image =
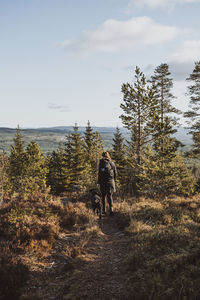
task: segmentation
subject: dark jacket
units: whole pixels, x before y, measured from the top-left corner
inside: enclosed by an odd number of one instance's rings
[[[100,184],[100,187],[101,191],[105,193],[110,192],[114,192],[115,190],[115,181],[117,177],[117,172],[115,164],[110,159],[106,158],[102,158],[99,163],[98,181],[98,184]],[[103,168],[105,160],[110,163],[110,165],[113,171],[113,178],[110,178],[108,179],[104,177],[102,172],[101,171],[102,167]]]

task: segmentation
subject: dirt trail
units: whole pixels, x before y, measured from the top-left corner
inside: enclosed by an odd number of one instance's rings
[[[99,226],[101,229],[103,234],[91,244],[85,258],[85,262],[81,268],[76,272],[74,274],[68,285],[62,299],[69,299],[73,300],[86,299],[100,299],[104,300],[121,299],[132,299],[128,293],[128,288],[126,284],[126,278],[124,270],[124,261],[128,254],[128,246],[130,241],[123,231],[120,231],[116,223],[117,216],[104,216],[99,222]]]
[[[85,255],[81,254],[80,257],[74,259],[67,256],[67,248],[76,240],[76,233],[61,233],[50,255],[40,264],[30,256],[30,262],[31,270],[29,279],[24,290],[22,299],[29,300],[81,300],[87,299],[90,300],[96,300],[133,299],[128,292],[127,279],[127,274],[125,268],[126,264],[124,263],[129,251],[130,238],[123,231],[119,229],[119,220],[117,215],[112,216],[104,216],[98,221],[101,234],[91,239],[85,250]]]

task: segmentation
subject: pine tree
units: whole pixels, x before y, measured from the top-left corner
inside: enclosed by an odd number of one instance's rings
[[[4,149],[0,155],[0,193],[1,195],[0,199],[0,203],[3,203],[4,199],[4,197],[7,181],[7,174],[8,162],[8,158],[5,151],[4,152]]]
[[[99,132],[95,131],[94,133],[93,140],[93,156],[92,167],[93,173],[94,183],[97,183],[98,171],[98,169],[99,161],[102,156],[102,154],[104,150],[104,144],[101,135],[100,136]]]
[[[26,180],[25,181],[25,194],[31,194],[37,192],[45,193],[46,189],[46,177],[47,171],[45,159],[44,155],[35,141],[31,141],[28,145],[26,149],[25,156],[26,169],[25,176]]]
[[[140,166],[140,171],[138,176],[139,178],[138,182],[140,183],[139,185],[136,181],[136,189],[138,192],[138,194],[144,195],[149,197],[153,197],[157,195],[160,191],[160,178],[158,173],[159,171],[159,167],[155,157],[155,153],[151,146],[149,144],[144,151],[143,160],[143,162]]]
[[[177,157],[177,150],[179,146],[182,146],[181,142],[176,139],[173,134],[177,132],[176,126],[178,125],[178,118],[175,116],[181,112],[173,106],[170,102],[175,98],[171,92],[171,90],[173,87],[173,81],[170,75],[169,68],[167,64],[162,64],[156,68],[153,75],[150,81],[154,90],[155,104],[151,111],[151,120],[149,124],[152,129],[152,142],[155,153],[154,161],[155,160],[158,168],[157,171],[159,172],[154,172],[154,177],[159,178],[158,191],[159,193],[159,189],[166,194],[170,191],[172,192],[173,188],[173,181],[175,183],[173,174],[175,174],[174,165],[174,161],[180,161]],[[177,171],[179,167],[177,164]]]
[[[134,85],[127,83],[122,85],[122,91],[124,95],[123,99],[124,103],[120,105],[124,112],[120,117],[125,127],[129,129],[131,134],[130,139],[127,143],[127,148],[126,146],[127,153],[126,166],[126,171],[124,175],[126,189],[128,193],[137,195],[139,192],[141,183],[140,179],[141,165],[143,165],[143,157],[145,148],[151,139],[151,129],[149,125],[151,119],[152,109],[155,101],[154,94],[153,90],[147,85],[145,76],[138,67],[136,67],[135,74],[135,80]]]
[[[69,172],[70,179],[69,188],[72,189],[76,186],[78,186],[82,190],[85,186],[85,175],[86,171],[85,166],[85,158],[84,143],[82,138],[79,132],[78,133],[78,128],[77,124],[75,124],[73,133],[69,134],[67,138],[65,153],[66,153],[66,161]]]
[[[143,147],[147,143],[150,136],[150,129],[148,125],[149,118],[152,105],[154,99],[153,97],[153,93],[152,89],[147,86],[145,77],[138,67],[136,67],[135,74],[135,80],[134,85],[127,83],[122,85],[122,92],[124,95],[123,100],[125,101],[120,106],[124,112],[120,117],[125,127],[132,131],[135,138],[135,144],[137,160],[137,164],[141,164],[142,152]]]
[[[59,194],[63,192],[67,189],[68,185],[68,181],[69,179],[67,165],[65,158],[66,158],[64,150],[60,144],[58,149],[55,151],[53,151],[51,155],[50,154],[47,160],[48,162],[48,168],[47,181],[48,185],[51,187],[51,192],[54,194]]]
[[[116,165],[117,171],[117,177],[120,185],[124,186],[125,172],[125,163],[126,165],[125,152],[124,139],[120,130],[118,126],[114,135],[113,142],[114,142],[113,144],[112,157]]]
[[[88,187],[92,187],[93,186],[96,179],[94,176],[94,160],[95,162],[94,153],[94,143],[93,145],[94,135],[93,130],[91,126],[89,121],[88,120],[87,126],[84,133],[84,141],[85,159],[85,169],[87,174],[85,178],[85,182]]]
[[[170,137],[178,130],[173,127],[178,125],[178,120],[175,114],[180,114],[180,111],[174,107],[170,102],[175,98],[171,92],[171,90],[173,87],[173,81],[170,75],[169,68],[167,64],[162,64],[156,68],[153,75],[150,81],[152,85],[154,91],[154,95],[155,101],[153,109],[151,111],[151,115],[152,119],[150,125],[152,129],[152,133],[154,144],[154,148],[157,153],[159,153],[161,161],[168,150],[169,152],[169,144],[172,143],[174,144],[170,148],[176,151],[178,147],[182,144],[174,138]]]
[[[116,127],[116,131],[114,135],[113,142],[114,142],[112,146],[113,148],[112,156],[115,161],[116,165],[121,166],[123,165],[124,151],[124,139],[121,132],[120,131],[119,127]]]
[[[194,141],[192,152],[193,155],[199,156],[200,152],[200,118],[199,120],[200,112],[200,61],[196,61],[193,71],[187,79],[187,81],[191,82],[191,85],[188,86],[188,93],[190,97],[190,110],[184,113],[184,116],[189,120],[188,123],[190,126],[189,128],[191,133],[193,137],[193,143]]]
[[[87,174],[86,175],[86,180],[88,187],[93,187],[95,186],[97,181],[98,163],[99,160],[103,151],[103,147],[104,147],[101,137],[98,132],[93,132],[93,131],[90,125],[90,124],[89,120],[88,122],[85,133],[84,134],[85,154],[85,170]]]
[[[147,195],[148,196],[153,197],[161,195],[164,196],[172,194],[181,195],[187,196],[193,194],[195,187],[195,181],[193,178],[191,173],[185,164],[184,164],[182,156],[179,154],[172,156],[169,160],[164,162],[164,170],[161,168],[159,159],[155,155],[155,153],[149,144],[145,151],[143,161],[145,162],[140,166],[141,170],[139,174],[140,184],[138,187],[139,194]]]
[[[8,181],[9,179],[11,193],[17,192],[18,193],[23,193],[24,191],[24,181],[26,169],[25,153],[23,137],[22,136],[20,130],[18,126],[17,131],[15,137],[13,140],[14,143],[11,147],[8,166]]]
[[[85,148],[86,154],[86,159],[89,161],[93,160],[92,159],[93,144],[93,140],[94,136],[92,128],[89,121],[88,121],[86,129],[84,133]]]

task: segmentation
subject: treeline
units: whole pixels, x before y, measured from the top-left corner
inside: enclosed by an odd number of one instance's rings
[[[92,187],[96,183],[98,162],[104,148],[102,140],[98,132],[93,132],[89,122],[83,137],[80,133],[79,134],[77,125],[74,126],[74,131],[66,136],[64,145],[60,145],[56,151],[53,151],[51,155],[45,156],[35,141],[30,142],[26,147],[20,130],[18,127],[9,155],[5,153],[1,154],[1,194],[8,195],[19,194],[25,197],[33,193],[48,193],[59,194],[68,191],[85,191],[88,187]]]
[[[198,176],[193,176],[191,170],[185,165],[182,155],[179,150],[183,144],[174,137],[179,121],[178,116],[184,114],[172,105],[171,100],[175,98],[172,93],[173,81],[167,64],[160,64],[155,70],[149,81],[137,66],[135,70],[134,84],[126,83],[122,85],[123,101],[121,105],[123,112],[120,117],[124,126],[130,131],[130,139],[126,141],[117,127],[112,146],[109,150],[118,170],[118,191],[122,196],[127,194],[151,196],[172,194],[183,195],[189,195],[199,191]],[[49,155],[45,157],[36,142],[32,141],[26,148],[19,127],[9,154],[1,153],[1,195],[6,195],[21,194],[25,196],[31,193],[40,192],[57,194],[79,190],[84,191],[96,185],[99,159],[104,148],[103,142],[99,133],[92,131],[89,120],[83,136],[79,133],[77,123],[74,127],[73,133],[66,135],[65,142]],[[200,151],[200,124],[199,120],[200,86],[200,62],[196,62],[193,72],[187,79],[189,83],[188,92],[190,99],[190,111],[183,112],[190,124],[190,133],[192,134],[194,143],[190,152],[186,153],[186,157],[198,158]]]

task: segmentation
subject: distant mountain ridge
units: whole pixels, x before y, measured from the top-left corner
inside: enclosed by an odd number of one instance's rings
[[[24,136],[25,144],[28,144],[31,140],[35,140],[39,145],[44,152],[45,153],[53,152],[52,151],[57,149],[60,142],[64,144],[65,136],[74,131],[74,126],[56,126],[54,127],[50,127],[28,128],[20,128],[22,135]],[[16,132],[16,128],[0,127],[0,149],[8,151],[13,142],[13,139]],[[105,127],[91,126],[94,132],[97,131],[99,132],[101,136],[106,148],[112,146],[113,142],[113,138],[116,131],[116,127]],[[185,145],[188,147],[192,144],[192,135],[188,134],[188,130],[183,127],[180,127],[175,135],[177,139],[181,141]],[[126,128],[120,127],[120,130],[124,138],[127,139],[129,138],[129,132]],[[85,131],[86,127],[80,125],[79,131],[82,135]]]
[[[57,126],[53,127],[41,127],[37,128],[23,129],[24,130],[35,130],[44,131],[48,131],[67,132],[73,132],[74,128],[74,126]],[[116,131],[116,127],[104,127],[92,126],[90,127],[94,130],[92,131],[98,131],[99,133],[104,132],[114,133]],[[79,126],[78,129],[79,127],[78,131],[82,133],[83,132],[85,132],[86,127],[84,126]],[[127,133],[129,131],[126,128],[120,127],[120,131],[123,133]]]
[[[20,128],[21,131],[31,131],[52,132],[73,132],[74,128],[74,126],[57,126],[53,127],[47,127],[29,128]],[[93,131],[104,132],[110,132],[112,133],[116,131],[116,127],[99,127],[95,126],[93,127],[91,126],[93,130]],[[0,128],[0,132],[4,131],[8,131],[12,132],[17,130],[17,128],[1,127]],[[87,127],[81,126],[79,126],[79,132],[84,132],[86,128]],[[127,132],[129,131],[125,128],[121,127],[120,130],[123,132]]]

